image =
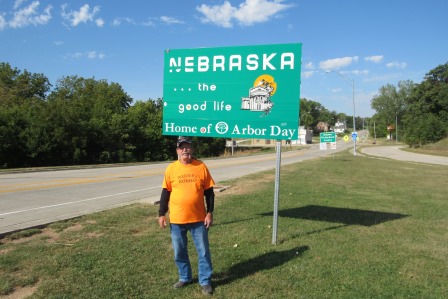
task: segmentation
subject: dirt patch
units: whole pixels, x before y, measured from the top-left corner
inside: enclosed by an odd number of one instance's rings
[[[11,249],[0,249],[0,255],[3,254],[5,254],[13,250]]]
[[[47,228],[45,228],[42,230],[42,234],[46,236],[48,238],[47,241],[47,242],[52,243],[54,243],[58,241],[60,236],[60,234],[51,229]]]
[[[42,235],[38,233],[38,234],[33,235],[28,237],[22,237],[18,239],[8,240],[7,239],[4,243],[20,244],[23,243],[33,240]]]
[[[215,192],[215,197],[219,198],[227,195],[239,195],[246,194],[253,191],[253,190],[262,186],[267,183],[271,183],[275,176],[271,174],[264,174],[266,175],[261,175],[251,179],[252,180],[236,180],[230,184],[226,185],[226,189],[221,192]]]
[[[91,233],[87,233],[88,238],[97,238],[102,236],[103,234],[104,233],[100,233],[90,232]]]
[[[84,226],[78,223],[75,224],[65,229],[64,228],[64,232],[68,232],[79,231],[83,230]]]
[[[18,288],[12,293],[8,295],[3,295],[5,296],[0,295],[0,299],[19,299],[26,298],[34,294],[34,293],[38,288],[38,284],[28,287]]]

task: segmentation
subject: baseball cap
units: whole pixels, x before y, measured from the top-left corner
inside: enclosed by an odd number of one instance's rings
[[[179,136],[178,140],[177,141],[177,147],[179,147],[182,143],[186,143],[190,144],[192,143],[191,139],[187,138],[189,137]]]

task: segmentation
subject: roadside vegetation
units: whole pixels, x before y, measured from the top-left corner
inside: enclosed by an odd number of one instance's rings
[[[437,142],[432,144],[428,144],[422,147],[412,148],[405,148],[404,150],[416,153],[423,154],[432,155],[443,156],[448,157],[448,137]]]
[[[399,82],[396,86],[388,84],[380,88],[377,96],[373,97],[371,103],[371,107],[377,112],[369,120],[369,131],[372,136],[383,137],[388,135],[395,140],[403,141],[413,148],[421,148],[428,144],[435,143],[448,137],[448,62],[436,67],[428,72],[421,83],[417,84],[409,80]]]
[[[239,179],[218,183],[231,187],[217,195],[215,207],[215,224],[210,233],[214,273],[215,298],[380,298],[445,298],[448,291],[448,234],[447,167],[394,161],[359,155],[355,157],[347,150],[331,156],[281,167],[277,245],[272,245],[274,171],[263,172]],[[0,296],[45,298],[203,298],[197,282],[181,290],[173,290],[172,285],[177,279],[168,230],[161,230],[157,223],[157,205],[135,204],[123,207],[6,235],[0,241]],[[197,261],[193,245],[190,249],[193,265]],[[192,272],[197,275],[196,265]]]
[[[57,166],[90,165],[165,161],[174,159],[175,136],[162,136],[162,121],[163,99],[132,99],[118,83],[75,76],[60,77],[55,83],[51,83],[45,75],[19,70],[4,62],[0,62],[0,169]],[[299,125],[313,131],[315,139],[321,131],[330,130],[338,121],[345,122],[347,134],[353,130],[354,123],[357,130],[369,129],[371,136],[382,138],[389,134],[393,139],[402,141],[414,148],[420,148],[448,137],[448,62],[429,71],[419,85],[409,81],[398,82],[398,86],[388,84],[380,88],[377,96],[372,99],[371,106],[376,112],[372,117],[351,116],[344,113],[329,110],[315,100],[300,98]],[[197,158],[216,157],[224,154],[226,140],[222,138],[201,138],[194,137]]]

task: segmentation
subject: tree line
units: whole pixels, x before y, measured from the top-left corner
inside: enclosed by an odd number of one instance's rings
[[[436,67],[428,72],[421,83],[417,84],[409,80],[399,82],[397,86],[390,84],[381,87],[377,96],[372,99],[371,107],[377,111],[370,121],[381,129],[374,132],[372,126],[370,126],[370,133],[375,134],[379,137],[383,137],[390,133],[392,137],[404,142],[412,147],[424,146],[426,144],[433,143],[447,137],[448,131],[448,63]],[[391,129],[389,132],[385,129],[388,127]]]
[[[300,101],[300,105],[299,126],[303,126],[308,129],[311,129],[316,136],[323,130],[318,126],[319,123],[323,123],[327,124],[331,128],[338,122],[344,122],[349,132],[349,128],[353,128],[353,116],[342,113],[335,111],[331,111],[324,107],[321,103],[303,98]],[[355,121],[356,129],[359,130],[363,128],[364,124],[364,119],[358,116],[359,117],[355,117]]]
[[[73,165],[162,161],[176,159],[175,150],[175,141],[177,137],[162,135],[162,117],[163,103],[162,99],[133,102],[132,98],[116,83],[109,83],[105,80],[86,79],[78,76],[68,76],[60,78],[53,87],[44,75],[19,70],[4,62],[0,66],[0,168]],[[357,130],[368,126],[371,136],[384,137],[388,134],[387,127],[394,126],[393,135],[412,146],[420,146],[437,141],[448,136],[448,63],[437,67],[426,74],[424,81],[417,85],[411,81],[400,81],[397,86],[389,84],[380,88],[378,95],[373,98],[371,104],[376,113],[372,118],[355,117]],[[346,114],[328,110],[318,102],[300,98],[299,124],[314,130],[318,134],[317,124],[322,121],[332,126],[338,121],[346,121],[347,128],[353,128],[353,117]],[[196,157],[220,156],[225,150],[225,138],[198,138],[194,137]]]
[[[109,83],[105,80],[87,79],[75,76],[69,76],[59,79],[53,89],[48,79],[43,75],[18,70],[7,63],[0,63],[0,168],[73,165],[159,161],[176,159],[175,146],[177,137],[162,135],[162,99],[134,102],[118,83]],[[225,149],[225,138],[193,138],[197,157],[219,156]]]

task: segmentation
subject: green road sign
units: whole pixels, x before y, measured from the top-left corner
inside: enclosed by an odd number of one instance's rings
[[[336,133],[334,132],[324,132],[320,133],[320,142],[323,143],[332,143],[336,142]]]
[[[278,44],[272,45],[166,50],[164,60],[164,80],[163,135],[178,135],[212,137],[271,139],[285,140],[298,139],[298,121],[300,96],[301,44]]]

